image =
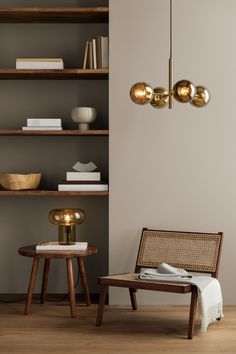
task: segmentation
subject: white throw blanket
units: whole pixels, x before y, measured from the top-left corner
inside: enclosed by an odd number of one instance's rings
[[[146,269],[139,275],[139,279],[146,280],[162,282],[187,283],[193,284],[197,287],[198,291],[198,299],[199,309],[201,321],[201,329],[204,333],[206,331],[209,324],[215,321],[219,318],[223,317],[223,305],[221,289],[220,285],[218,280],[212,277],[208,276],[194,276],[183,269],[179,268],[175,268],[165,263],[161,263],[158,268],[152,268]]]

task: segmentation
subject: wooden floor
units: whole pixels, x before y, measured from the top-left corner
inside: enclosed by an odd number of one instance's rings
[[[45,305],[33,304],[31,314],[27,316],[23,315],[24,303],[13,303],[9,304],[0,304],[0,354],[14,353],[21,354],[41,354],[45,353],[56,354],[68,354],[83,353],[102,354],[131,353],[136,354],[155,353],[167,354],[171,353],[186,354],[199,353],[203,354],[212,353],[219,353],[236,354],[236,306],[225,307],[223,320],[211,325],[205,335],[200,334],[198,325],[197,336],[192,340],[186,339],[188,312],[185,306],[143,306],[136,312],[127,307],[106,306],[104,317],[104,325],[99,328],[95,327],[96,305],[89,307],[81,305],[77,307],[78,317],[74,319],[70,318],[69,306],[65,303],[46,303]]]

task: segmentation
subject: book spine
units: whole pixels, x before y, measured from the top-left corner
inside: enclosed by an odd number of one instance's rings
[[[97,69],[97,61],[96,46],[96,39],[92,39],[93,55],[93,68],[96,69]]]
[[[100,181],[101,179],[101,173],[99,172],[67,172],[66,175],[66,179],[69,181],[76,181],[74,180],[83,181]]]
[[[49,62],[51,61],[45,62],[41,62],[31,61],[33,62],[27,61],[17,61],[16,64],[16,69],[61,69],[59,70],[64,69],[64,65],[63,62]]]
[[[89,41],[86,41],[84,56],[83,67],[83,69],[86,69],[88,61],[88,57],[89,45]]]
[[[96,46],[97,62],[97,68],[100,69],[102,68],[102,64],[101,51],[101,36],[98,36],[96,39]]]
[[[27,121],[27,126],[29,127],[48,126],[61,127],[61,119],[54,119],[46,118],[48,119],[34,118],[28,118]]]
[[[108,191],[108,186],[107,184],[103,185],[93,184],[83,184],[85,185],[77,184],[59,184],[58,187],[58,191]]]
[[[54,126],[37,126],[39,127],[33,126],[24,126],[23,125],[22,130],[62,130],[62,127]]]
[[[89,69],[93,69],[93,55],[92,46],[92,42],[89,42],[89,51],[88,56],[89,54],[89,61],[88,59],[89,65]]]
[[[109,41],[108,37],[101,37],[101,53],[102,65],[102,69],[106,69],[109,68]]]

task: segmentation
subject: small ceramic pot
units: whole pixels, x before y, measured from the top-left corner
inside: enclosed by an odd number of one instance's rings
[[[89,124],[95,121],[97,113],[95,108],[91,107],[75,107],[72,109],[71,116],[73,121],[77,123],[78,123],[78,129],[81,130],[89,130]]]

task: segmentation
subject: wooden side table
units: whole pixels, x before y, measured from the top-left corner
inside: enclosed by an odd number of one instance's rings
[[[36,245],[31,245],[22,247],[17,251],[20,255],[33,258],[32,268],[28,290],[28,294],[24,314],[26,315],[29,313],[32,301],[32,298],[35,286],[39,260],[44,258],[44,268],[42,284],[41,293],[41,304],[45,303],[46,289],[47,291],[48,278],[50,263],[50,259],[65,259],[67,268],[68,285],[70,297],[70,303],[71,317],[76,317],[76,304],[75,297],[74,280],[73,273],[72,258],[76,258],[78,263],[79,271],[80,276],[84,293],[85,299],[87,306],[91,305],[87,278],[83,258],[97,253],[97,249],[93,246],[88,247],[86,251],[58,251],[36,252]]]

